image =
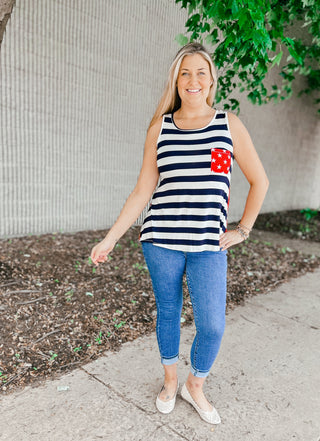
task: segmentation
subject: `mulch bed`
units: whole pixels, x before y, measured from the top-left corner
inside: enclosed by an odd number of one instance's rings
[[[316,210],[308,210],[304,215],[304,210],[290,210],[284,211],[260,214],[255,223],[255,229],[258,229],[280,233],[292,238],[297,238],[305,240],[310,240],[320,242],[320,211],[318,211],[316,215]],[[312,217],[307,221],[308,215]]]
[[[86,231],[74,234],[49,234],[10,239],[0,241],[0,391],[6,394],[18,388],[71,370],[98,357],[107,350],[118,350],[123,343],[149,333],[155,329],[156,309],[151,283],[138,240],[139,227],[132,227],[121,240],[106,263],[96,268],[88,257],[94,244],[103,238],[107,231]],[[227,311],[242,303],[246,297],[267,292],[283,282],[312,270],[320,265],[320,258],[300,254],[287,248],[277,248],[266,242],[250,239],[228,251],[228,280]],[[193,320],[191,301],[184,285],[184,303],[181,321],[183,326]]]

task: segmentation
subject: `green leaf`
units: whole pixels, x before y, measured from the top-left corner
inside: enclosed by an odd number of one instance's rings
[[[232,3],[231,9],[232,11],[233,16],[237,16],[237,15],[239,11],[238,1],[237,0],[233,0]]]
[[[186,9],[188,16],[186,24],[186,31],[190,37],[180,34],[176,37],[176,41],[183,46],[189,41],[203,41],[209,45],[215,46],[214,61],[220,73],[219,80],[219,87],[215,102],[227,99],[234,90],[249,91],[248,99],[255,104],[264,104],[272,99],[276,102],[286,99],[292,95],[292,82],[300,76],[304,77],[303,81],[295,83],[304,85],[295,93],[299,96],[305,94],[315,94],[314,98],[318,98],[317,94],[320,87],[320,42],[319,29],[320,25],[319,0],[292,0],[267,2],[263,0],[228,0],[224,1],[218,0],[175,0],[181,7]],[[289,55],[288,64],[281,69],[279,83],[270,93],[267,92],[266,75],[275,65],[280,66],[285,52],[283,45],[287,48]],[[299,37],[295,37],[292,31],[292,23],[298,23],[299,29]],[[319,103],[314,100],[315,105],[318,112]],[[241,81],[241,85],[237,85],[237,76]]]
[[[182,34],[178,34],[177,36],[176,34],[175,41],[176,41],[182,46],[186,45],[188,42],[189,41],[187,37]]]
[[[299,54],[291,47],[289,45],[288,50],[289,52],[292,57],[301,65],[305,64],[304,63],[303,60]]]
[[[283,39],[284,44],[285,43],[289,43],[286,45],[289,46],[294,47],[295,43],[294,40],[290,39],[292,38],[287,37]]]
[[[271,68],[275,66],[276,63],[279,66],[281,60],[283,55],[283,51],[280,51],[272,60]]]

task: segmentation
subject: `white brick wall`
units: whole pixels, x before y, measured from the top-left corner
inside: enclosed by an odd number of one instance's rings
[[[0,237],[61,230],[70,231],[104,228],[112,224],[136,181],[142,159],[144,139],[147,127],[165,82],[169,65],[179,46],[173,41],[176,34],[184,31],[186,15],[172,0],[17,0],[2,43],[0,58]],[[241,118],[248,127],[271,181],[269,193],[263,207],[264,211],[320,205],[319,194],[320,161],[319,156],[319,122],[307,99],[297,99],[279,106],[253,107],[243,99]],[[230,221],[239,218],[243,209],[248,185],[235,166],[231,190]],[[305,153],[311,156],[311,160],[301,169]]]

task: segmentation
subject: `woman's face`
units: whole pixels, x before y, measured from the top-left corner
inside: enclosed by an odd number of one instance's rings
[[[199,104],[205,102],[208,96],[213,79],[212,78],[208,61],[203,58],[200,54],[186,55],[182,61],[180,67],[177,80],[177,89],[182,102],[184,101],[190,104]]]

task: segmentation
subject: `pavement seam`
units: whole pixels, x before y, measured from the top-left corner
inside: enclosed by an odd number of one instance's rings
[[[289,320],[295,321],[295,322],[305,326],[312,329],[319,330],[319,328],[315,326],[305,322],[297,319],[298,318],[288,316],[284,314],[273,309],[267,307],[263,305],[257,304],[253,302],[249,302],[247,303],[255,307],[260,307],[260,308],[265,310],[266,311],[271,312],[285,318]],[[248,319],[241,314],[240,315],[240,316],[249,322],[256,324],[260,326],[262,325],[257,322],[255,322]]]
[[[290,317],[284,314],[269,308],[265,307],[264,309],[268,311],[272,312],[280,316],[296,322],[297,323],[301,324],[309,328],[313,329],[318,330],[319,328],[315,326],[300,320],[294,317]]]
[[[157,412],[148,411],[131,400],[126,397],[121,393],[112,387],[110,384],[106,383],[93,374],[89,372],[85,369],[82,367],[78,368],[86,373],[89,376],[100,383],[122,399],[122,400],[128,404],[134,405],[137,409],[144,412],[147,416],[151,416],[157,414]],[[155,431],[162,427],[166,427],[181,438],[182,439],[187,441],[191,441],[191,440],[178,432],[172,427],[167,423],[161,423],[155,430]]]
[[[181,434],[176,430],[168,424],[164,423],[162,427],[164,426],[171,430],[171,431],[177,435],[182,439],[186,440],[187,441],[191,441],[190,439],[185,436]]]
[[[80,369],[83,371],[89,376],[100,383],[111,391],[122,399],[122,400],[128,404],[131,404],[148,415],[153,415],[157,412],[148,411],[133,401],[129,399],[124,395],[117,390],[112,387],[109,383],[106,383],[100,379],[95,375],[89,372],[84,368],[80,366],[79,370]]]
[[[242,314],[240,314],[240,318],[241,317],[247,321],[251,323],[255,324],[259,326],[263,326],[261,324],[255,321],[251,320],[247,318]]]
[[[182,439],[188,441],[193,441],[189,438],[188,438],[180,433],[176,430],[169,425],[171,424],[163,423],[154,430],[153,434],[155,434],[160,428],[165,427],[171,431],[175,434],[177,435]]]

